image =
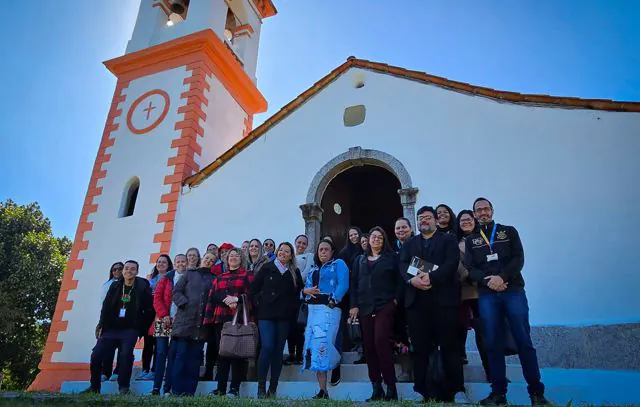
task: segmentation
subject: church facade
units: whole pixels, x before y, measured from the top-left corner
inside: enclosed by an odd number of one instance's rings
[[[261,22],[277,13],[270,0],[192,0],[185,16],[170,15],[165,1],[142,0],[134,32],[124,55],[104,63],[118,79],[40,368],[32,389],[58,389],[62,381],[86,379],[103,284],[111,263],[132,258],[140,262],[142,276],[161,253],[175,254],[228,241],[237,245],[253,237],[288,241],[305,232],[313,245],[323,233],[342,238],[351,223],[366,229],[378,224],[389,230],[396,217],[404,216],[415,222],[415,210],[421,206],[446,203],[456,211],[470,208],[475,197],[486,196],[494,203],[496,222],[517,226],[525,248],[525,275],[533,330],[542,366],[593,369],[640,370],[639,347],[640,300],[635,292],[640,280],[635,264],[633,231],[640,229],[638,176],[640,171],[640,103],[520,94],[480,87],[390,65],[351,57],[253,130],[253,115],[265,111],[268,104],[257,88],[255,78]]]

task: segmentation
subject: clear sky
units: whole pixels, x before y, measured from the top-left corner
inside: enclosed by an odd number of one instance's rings
[[[280,14],[266,20],[262,31],[258,72],[258,86],[269,102],[269,111],[255,118],[257,125],[352,55],[484,86],[517,92],[640,101],[640,1],[634,0],[414,0],[274,0]],[[102,65],[102,61],[121,55],[132,32],[139,0],[61,2],[52,0],[24,0],[12,3],[0,26],[2,42],[0,69],[2,104],[0,111],[0,200],[11,198],[21,203],[38,201],[53,224],[55,233],[73,238],[116,80]]]

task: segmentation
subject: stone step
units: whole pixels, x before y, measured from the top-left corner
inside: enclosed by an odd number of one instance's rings
[[[357,352],[343,352],[342,357],[342,364],[351,364],[360,359],[361,355]],[[478,351],[470,350],[466,351],[468,361],[470,365],[476,364],[481,365],[481,360],[480,355]],[[507,364],[519,365],[519,360],[517,356],[511,356],[506,358]],[[396,360],[399,364],[402,358],[409,358],[409,355],[401,355],[396,357]]]
[[[355,364],[341,363],[341,381],[346,383],[357,382],[369,382],[368,373],[368,368],[366,364]],[[312,382],[316,380],[315,372],[306,370],[302,372],[301,365],[283,366],[280,381],[303,382]],[[486,379],[483,367],[477,364],[470,364],[463,367],[465,382],[485,383]],[[413,378],[412,373],[412,365],[410,364],[395,364],[396,377],[399,382],[412,382]],[[522,371],[520,365],[506,365],[507,378],[513,383],[524,382]],[[249,377],[255,377],[255,364],[251,361],[249,371]],[[138,376],[139,368],[135,368],[131,377],[135,379]],[[200,375],[204,374],[204,368],[201,366]]]
[[[347,383],[343,382],[337,386],[329,388],[330,399],[339,400],[364,401],[371,395],[371,385],[367,382],[357,382]],[[318,387],[316,382],[303,382],[283,381],[279,383],[278,392],[280,398],[293,399],[309,399],[317,393]],[[583,402],[584,386],[576,385],[571,386],[558,385],[547,387],[546,396],[556,404],[566,404],[570,402]],[[522,382],[509,385],[508,399],[511,404],[526,405],[530,404],[526,387]],[[467,395],[472,403],[476,403],[490,392],[490,385],[483,383],[466,383]],[[404,400],[421,400],[420,396],[413,391],[413,385],[409,383],[399,383],[397,387],[400,398]],[[90,382],[74,381],[62,383],[61,393],[76,393],[86,389]],[[257,382],[245,382],[241,384],[240,397],[255,398],[257,391]],[[133,381],[131,388],[132,392],[139,394],[149,394],[152,389],[152,383],[148,381]],[[213,382],[199,382],[196,394],[205,395],[217,388],[217,384]],[[102,385],[102,394],[118,394],[118,383],[107,382]]]

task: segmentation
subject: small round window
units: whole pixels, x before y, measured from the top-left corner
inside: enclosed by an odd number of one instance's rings
[[[336,214],[339,215],[342,213],[342,208],[340,204],[339,203],[335,203],[333,206],[333,209]]]

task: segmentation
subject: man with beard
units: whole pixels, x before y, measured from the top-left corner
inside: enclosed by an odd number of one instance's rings
[[[485,198],[477,198],[473,206],[474,214],[480,225],[480,231],[466,238],[465,263],[469,269],[470,276],[478,285],[479,297],[478,301],[479,313],[484,324],[484,334],[488,350],[489,370],[491,374],[491,392],[488,397],[480,401],[480,405],[506,405],[507,384],[504,351],[504,321],[508,320],[510,329],[517,346],[524,377],[527,382],[532,405],[545,405],[550,403],[544,398],[544,386],[541,380],[536,351],[531,341],[527,298],[524,289],[524,280],[521,273],[524,263],[524,252],[518,232],[514,227],[498,224],[493,221],[494,210],[491,202]]]
[[[406,282],[405,295],[405,303],[410,339],[413,346],[414,390],[419,393],[427,400],[434,399],[441,402],[468,402],[463,392],[457,392],[463,385],[463,366],[458,344],[459,316],[461,289],[457,274],[458,263],[460,255],[456,238],[452,235],[438,231],[436,221],[437,217],[435,209],[429,206],[424,206],[417,211],[419,234],[404,244],[400,253],[400,274]],[[438,356],[439,346],[445,379],[436,386],[428,375],[429,358]],[[424,262],[419,271],[410,266],[414,257],[420,259]]]

